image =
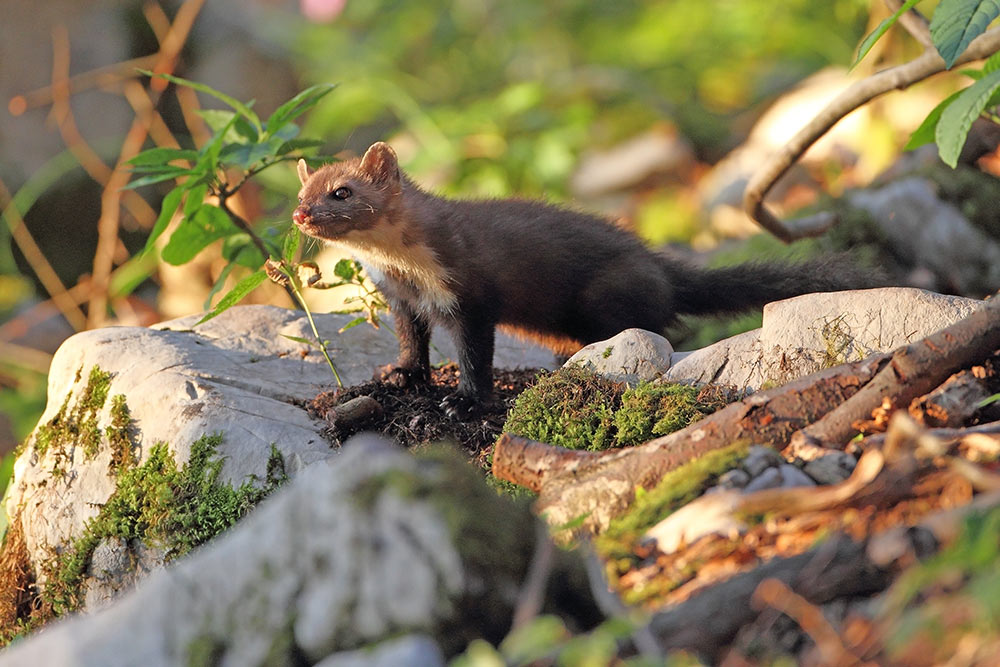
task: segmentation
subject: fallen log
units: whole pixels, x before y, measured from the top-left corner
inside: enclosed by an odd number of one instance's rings
[[[890,360],[870,382],[839,406],[794,435],[790,443],[794,446],[809,444],[831,447],[845,444],[856,432],[853,425],[869,418],[873,410],[883,404],[883,399],[888,398],[893,409],[906,408],[912,400],[929,392],[941,384],[954,373],[982,361],[1000,346],[1000,298],[993,298],[967,317],[921,340],[895,350]]]
[[[857,542],[844,535],[835,536],[814,550],[791,557],[772,560],[749,572],[743,573],[703,591],[683,603],[655,614],[648,626],[662,650],[692,650],[716,663],[739,629],[756,618],[758,612],[751,607],[752,596],[760,584],[769,579],[777,579],[815,606],[838,598],[875,593],[885,589],[899,570],[951,543],[958,535],[965,518],[972,513],[1000,506],[1000,492],[980,495],[971,503],[960,508],[945,510],[930,515],[914,526],[898,526],[879,534],[864,542]]]
[[[908,409],[909,414],[921,424],[927,427],[961,427],[979,410],[980,403],[993,394],[984,377],[979,377],[970,370],[963,370],[948,378],[944,383],[929,393],[913,400]]]
[[[876,355],[865,360],[824,370],[781,387],[758,392],[679,431],[637,447],[595,453],[568,450],[506,434],[500,437],[494,451],[493,472],[495,476],[527,487],[539,493],[537,508],[551,525],[564,525],[581,518],[584,530],[598,533],[630,503],[637,488],[651,489],[668,472],[710,451],[739,442],[769,446],[781,446],[797,431],[818,419],[857,392],[879,372],[888,359],[888,355]]]

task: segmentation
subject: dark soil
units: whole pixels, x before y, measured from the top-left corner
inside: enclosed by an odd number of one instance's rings
[[[517,395],[533,383],[541,371],[537,369],[507,370],[494,369],[494,394],[473,417],[461,421],[446,416],[439,403],[455,390],[458,382],[458,368],[454,363],[432,371],[431,384],[408,387],[400,387],[378,380],[321,393],[308,406],[309,411],[330,424],[324,433],[333,446],[338,446],[351,435],[361,431],[380,433],[409,448],[422,444],[449,441],[457,443],[472,457],[492,446],[500,433],[508,413]],[[336,407],[360,396],[367,396],[378,402],[382,412],[355,423],[345,424],[334,416]]]

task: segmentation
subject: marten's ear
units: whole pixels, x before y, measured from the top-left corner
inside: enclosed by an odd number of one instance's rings
[[[314,172],[314,170],[310,169],[305,160],[300,158],[297,163],[297,173],[302,185],[305,185],[309,178]]]
[[[400,177],[397,157],[393,149],[387,144],[383,142],[377,142],[367,150],[361,162],[360,171],[368,175],[375,184],[385,183],[395,183],[399,181]]]

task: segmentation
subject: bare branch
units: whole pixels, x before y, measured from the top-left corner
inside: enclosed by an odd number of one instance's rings
[[[764,205],[764,199],[776,183],[804,153],[807,149],[849,113],[875,98],[894,89],[904,89],[913,84],[945,70],[945,64],[936,50],[931,48],[912,61],[874,74],[854,84],[834,99],[831,103],[800,131],[751,178],[744,193],[744,208],[749,216],[782,241],[788,243],[804,236],[802,231],[783,222]],[[986,57],[1000,49],[1000,26],[978,36],[954,65],[960,65]]]

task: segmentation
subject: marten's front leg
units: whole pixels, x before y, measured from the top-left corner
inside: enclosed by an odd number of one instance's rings
[[[487,312],[467,310],[457,316],[450,326],[459,356],[460,380],[456,393],[446,397],[441,404],[448,416],[455,418],[464,418],[473,414],[480,403],[489,398],[493,389],[492,367],[496,322]]]
[[[429,346],[430,336],[430,324],[412,309],[402,304],[394,304],[392,308],[399,345],[399,355],[395,364],[382,368],[382,377],[385,381],[398,386],[410,386],[414,384],[430,382]]]

